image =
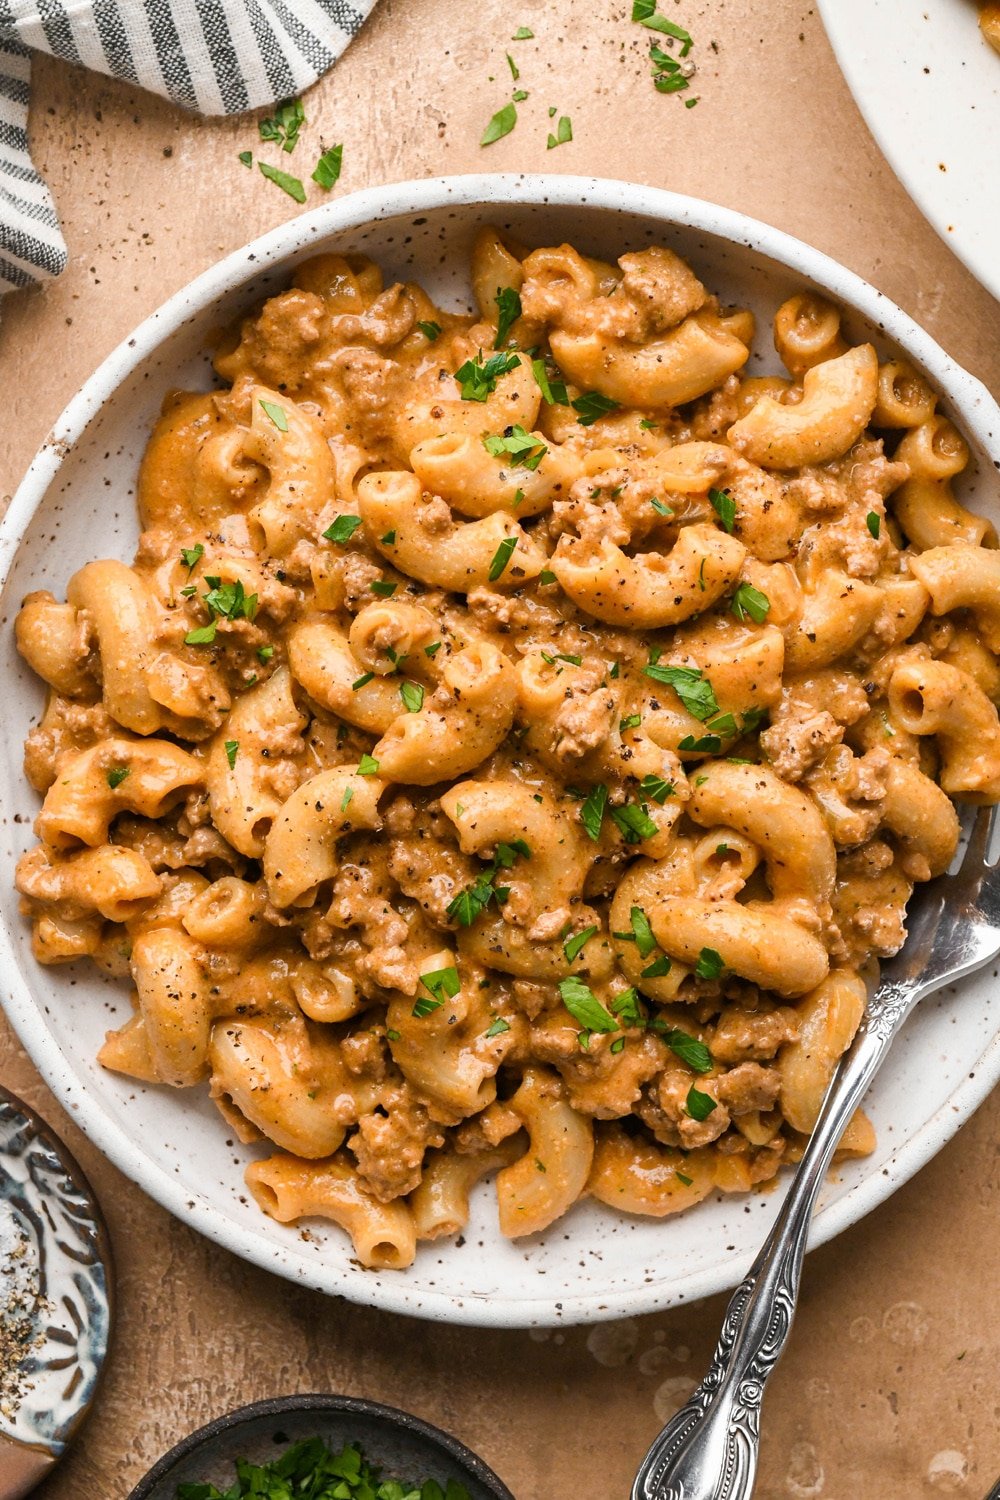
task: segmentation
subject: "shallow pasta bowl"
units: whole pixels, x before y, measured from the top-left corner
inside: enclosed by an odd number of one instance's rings
[[[657,241],[674,246],[724,300],[752,306],[763,329],[749,369],[760,374],[775,367],[767,329],[778,304],[805,284],[842,304],[852,339],[873,339],[883,356],[902,354],[926,373],[968,440],[974,457],[958,488],[965,502],[999,520],[996,467],[1000,459],[1000,411],[985,390],[886,298],[849,272],[800,242],[729,210],[653,189],[583,178],[496,176],[430,180],[357,194],[299,218],[226,259],[168,302],[109,357],[63,414],[20,489],[0,530],[5,715],[0,723],[0,798],[6,813],[0,890],[0,961],[10,1019],[50,1085],[83,1128],[122,1170],[169,1210],[238,1255],[296,1281],[391,1310],[450,1321],[512,1326],[593,1320],[648,1311],[734,1286],[763,1236],[778,1194],[713,1200],[665,1222],[617,1217],[595,1204],[581,1203],[544,1236],[517,1244],[500,1239],[491,1189],[480,1187],[464,1237],[423,1247],[415,1265],[404,1273],[364,1271],[338,1229],[313,1223],[307,1235],[263,1217],[243,1187],[243,1160],[203,1090],[172,1091],[104,1072],[94,1060],[105,1032],[131,1013],[124,988],[86,970],[37,968],[12,886],[14,860],[29,843],[37,801],[21,774],[21,744],[43,695],[14,650],[12,620],[24,593],[43,586],[61,594],[68,576],[87,557],[132,557],[135,542],[134,487],[139,458],[165,392],[175,386],[208,388],[214,381],[205,349],[209,332],[285,284],[294,265],[321,249],[357,250],[376,258],[388,276],[421,281],[444,306],[468,307],[467,256],[473,233],[495,222],[527,243],[571,242],[604,258]],[[874,1156],[845,1166],[827,1187],[812,1232],[816,1245],[880,1204],[944,1144],[1000,1077],[1000,1051],[984,976],[924,1004],[897,1046],[869,1103],[880,1141]]]

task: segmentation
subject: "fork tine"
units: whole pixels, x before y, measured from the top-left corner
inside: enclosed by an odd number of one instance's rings
[[[970,874],[982,876],[984,870],[996,813],[996,805],[981,806],[977,811],[965,853],[956,875],[961,877]]]

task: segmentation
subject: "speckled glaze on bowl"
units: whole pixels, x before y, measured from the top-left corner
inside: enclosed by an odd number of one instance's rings
[[[120,1168],[169,1210],[238,1255],[298,1282],[389,1310],[442,1320],[506,1327],[578,1322],[648,1312],[736,1285],[773,1217],[780,1193],[708,1201],[686,1215],[658,1222],[615,1215],[593,1203],[580,1203],[544,1235],[514,1244],[499,1237],[493,1192],[481,1185],[464,1236],[423,1246],[413,1267],[404,1272],[365,1272],[339,1230],[314,1222],[307,1233],[269,1221],[247,1198],[241,1172],[253,1150],[234,1144],[203,1090],[158,1089],[101,1070],[94,1058],[105,1031],[131,1014],[124,988],[87,969],[40,969],[34,962],[11,882],[15,857],[28,845],[37,801],[21,774],[22,740],[43,693],[14,651],[12,619],[25,592],[47,586],[61,596],[68,576],[87,557],[132,557],[137,530],[134,495],[137,464],[164,393],[173,386],[209,387],[206,333],[286,284],[291,267],[320,249],[357,250],[377,258],[389,276],[422,281],[445,305],[468,307],[467,253],[474,231],[484,223],[499,223],[527,243],[573,242],[605,258],[661,240],[676,248],[726,301],[749,304],[763,320],[752,372],[775,367],[767,327],[778,304],[806,283],[843,304],[850,336],[873,339],[883,354],[902,352],[925,371],[970,442],[973,459],[960,487],[964,500],[999,520],[1000,412],[988,393],[890,301],[845,269],[795,239],[726,209],[657,190],[604,180],[510,175],[429,180],[359,193],[304,215],[226,259],[168,302],[115,351],[71,403],[33,464],[0,530],[5,715],[0,718],[0,802],[4,815],[0,878],[0,964],[9,1016],[36,1064],[80,1125]],[[878,1080],[869,1103],[880,1141],[873,1157],[845,1165],[825,1189],[811,1243],[822,1243],[883,1201],[947,1141],[1000,1077],[999,1016],[990,1009],[991,975],[983,974],[921,1006]]]
[[[335,1452],[350,1443],[359,1446],[367,1460],[381,1470],[383,1478],[418,1484],[434,1478],[444,1489],[450,1479],[464,1485],[471,1500],[515,1500],[510,1491],[484,1461],[450,1435],[412,1415],[395,1408],[362,1399],[333,1395],[311,1394],[259,1401],[230,1413],[197,1430],[162,1457],[133,1490],[128,1500],[176,1500],[176,1485],[186,1482],[209,1482],[224,1491],[234,1478],[233,1460],[242,1457],[259,1464],[276,1461],[290,1443],[318,1436]]]

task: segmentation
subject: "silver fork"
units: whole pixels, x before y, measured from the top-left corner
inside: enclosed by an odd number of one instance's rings
[[[983,808],[976,815],[960,868],[921,887],[910,906],[907,940],[898,954],[883,965],[879,984],[869,1000],[865,1018],[826,1095],[817,1123],[770,1234],[727,1308],[715,1354],[705,1378],[689,1400],[654,1440],[633,1484],[630,1500],[744,1500],[752,1494],[758,1459],[760,1409],[767,1382],[789,1338],[796,1305],[809,1226],[815,1201],[841,1136],[912,1009],[924,997],[984,966],[1000,952],[1000,868],[986,864],[995,810]]]

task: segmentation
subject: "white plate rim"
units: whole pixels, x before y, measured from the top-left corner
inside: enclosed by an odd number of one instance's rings
[[[586,207],[659,218],[734,241],[825,287],[835,299],[855,308],[916,357],[961,409],[962,421],[1000,468],[1000,410],[988,391],[885,295],[836,261],[782,231],[730,209],[665,190],[608,179],[537,174],[476,174],[401,182],[352,194],[291,220],[225,257],[178,291],[111,352],[64,409],[29,468],[0,525],[0,595],[22,536],[67,453],[105,402],[157,345],[212,301],[292,253],[329,234],[362,228],[373,221],[455,205]],[[299,1283],[382,1310],[483,1327],[527,1327],[600,1321],[656,1311],[736,1286],[746,1267],[727,1263],[611,1294],[558,1292],[558,1304],[493,1294],[482,1299],[429,1290],[411,1291],[391,1278],[295,1259],[288,1247],[259,1238],[247,1240],[228,1217],[136,1150],[129,1137],[78,1084],[20,974],[11,934],[0,920],[0,971],[7,975],[3,1005],[8,1018],[49,1088],[92,1142],[131,1180],[173,1215],[240,1258]],[[1000,1080],[1000,1032],[945,1103],[884,1164],[819,1213],[813,1223],[808,1247],[817,1248],[863,1217],[905,1183],[954,1135]]]
[[[859,29],[871,23],[873,12],[871,3],[851,4],[846,0],[817,0],[828,39],[860,113],[884,157],[914,203],[952,253],[996,299],[1000,299],[1000,263],[994,242],[976,226],[971,233],[964,227],[972,210],[958,195],[908,131],[905,144],[898,140],[890,104],[896,95],[893,83],[906,89],[907,66],[900,75],[880,76],[880,87],[872,88],[870,69],[864,65],[859,44]],[[881,66],[899,68],[899,49],[880,50]],[[987,171],[987,124],[978,137],[984,177]],[[946,100],[954,91],[946,84],[936,96]],[[965,140],[964,132],[953,141],[961,153]],[[1000,90],[1000,58],[996,58],[997,79]],[[914,7],[917,0],[895,0]],[[947,140],[938,149],[950,149]],[[940,117],[931,115],[936,126]]]

